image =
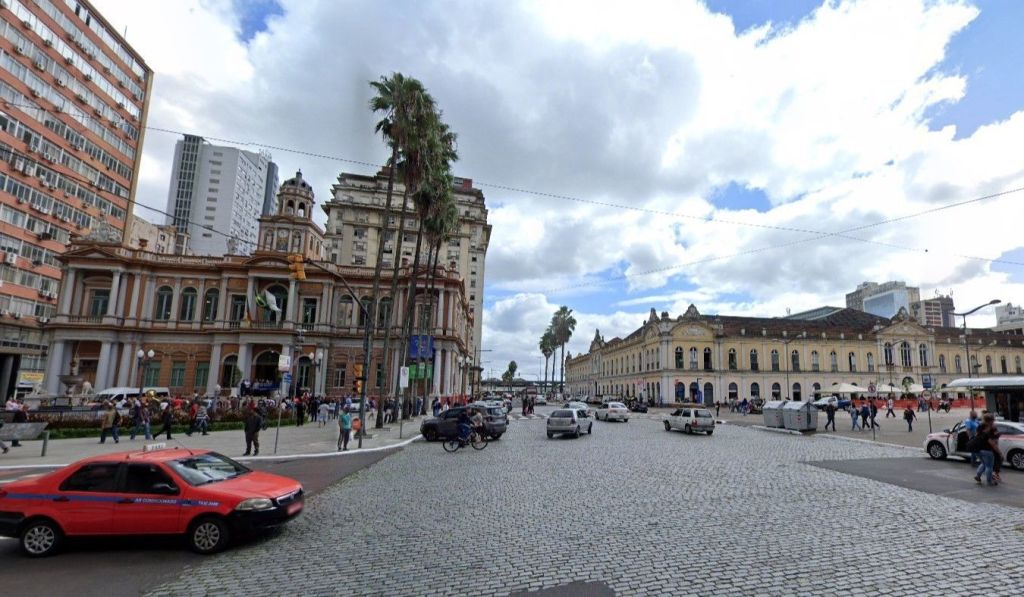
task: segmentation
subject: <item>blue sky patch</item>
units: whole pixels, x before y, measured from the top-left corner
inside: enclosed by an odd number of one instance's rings
[[[233,5],[238,14],[241,27],[239,34],[239,39],[244,42],[248,42],[257,34],[267,29],[269,19],[274,16],[282,16],[285,12],[277,0],[234,0]]]
[[[1014,283],[1024,283],[1024,266],[1001,263],[993,263],[991,269],[995,271],[1009,274],[1009,282]],[[1017,263],[1024,263],[1024,247],[1020,247],[1004,253],[997,258],[1000,260],[1011,261]]]
[[[728,184],[715,190],[709,199],[716,207],[733,210],[753,209],[762,212],[767,212],[773,207],[766,194],[760,189],[753,189],[742,186],[733,181]]]
[[[822,0],[748,0],[744,2],[735,2],[735,0],[705,0],[705,4],[714,12],[729,15],[732,19],[737,32],[741,32],[754,27],[759,26],[771,21],[774,27],[794,25],[807,16],[822,4]]]

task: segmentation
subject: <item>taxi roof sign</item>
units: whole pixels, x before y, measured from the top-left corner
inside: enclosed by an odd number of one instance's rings
[[[144,446],[143,451],[145,453],[168,448],[166,443],[154,443],[152,444],[148,444]]]

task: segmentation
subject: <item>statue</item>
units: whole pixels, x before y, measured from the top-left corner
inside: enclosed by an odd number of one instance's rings
[[[93,219],[94,224],[82,238],[83,241],[91,241],[105,243],[121,243],[121,233],[115,228],[107,222],[103,216]]]
[[[93,386],[88,380],[84,380],[81,386],[81,394],[86,395],[93,395]]]

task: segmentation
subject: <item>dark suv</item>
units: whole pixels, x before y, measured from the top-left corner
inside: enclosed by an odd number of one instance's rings
[[[500,438],[507,429],[508,419],[505,410],[499,407],[489,406],[478,404],[472,404],[464,407],[455,407],[441,413],[436,417],[430,417],[424,420],[421,424],[420,432],[427,441],[433,441],[458,437],[458,419],[461,413],[468,410],[471,417],[475,411],[482,411],[484,419],[484,427],[491,440]]]

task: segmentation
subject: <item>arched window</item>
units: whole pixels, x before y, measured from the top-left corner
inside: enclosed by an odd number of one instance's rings
[[[1022,360],[1020,356],[1016,356],[1015,359],[1015,370],[1017,374],[1019,374],[1024,373],[1024,371],[1022,371]]]
[[[729,349],[728,356],[728,366],[729,370],[736,370],[738,367],[737,358],[737,354],[735,349]]]
[[[869,352],[866,356],[867,368],[868,372],[875,372],[875,364],[874,360],[873,353]]]
[[[195,315],[195,309],[198,296],[196,288],[188,287],[183,290],[181,294],[181,302],[179,310],[179,321],[192,321]]]
[[[699,396],[700,390],[698,384],[692,381],[689,387],[690,397],[692,401],[698,402],[702,402]]]
[[[388,325],[390,320],[392,300],[388,297],[384,297],[379,302],[377,317],[377,325],[378,329],[385,329]]]
[[[173,296],[173,289],[169,286],[161,286],[156,293],[156,299],[154,307],[154,320],[161,321],[166,321],[170,319],[171,313],[171,307]]]
[[[752,382],[750,389],[750,394],[752,398],[760,398],[760,390],[758,382]]]
[[[771,390],[772,400],[779,400],[781,397],[781,388],[780,384],[776,382],[772,384]]]
[[[1001,356],[1000,359],[1000,365],[1001,373],[1003,374],[1007,374],[1008,372],[1007,360],[1005,356]]]
[[[838,372],[838,366],[837,353],[834,351],[830,351],[830,372]]]
[[[305,203],[303,202],[298,203],[298,208],[297,215],[301,217],[305,217],[306,215],[306,210]]]
[[[220,385],[224,388],[232,388],[238,385],[241,380],[241,373],[237,366],[238,360],[237,355],[231,355],[224,358],[220,379]]]
[[[208,290],[205,294],[203,310],[203,321],[208,322],[212,322],[216,320],[218,315],[219,302],[220,294],[218,289],[214,288]]]
[[[273,231],[268,229],[264,231],[262,245],[262,250],[272,250],[273,236]]]
[[[696,370],[698,367],[698,352],[696,347],[691,347],[689,351],[690,362],[689,364],[691,370]]]
[[[680,402],[684,401],[685,397],[685,384],[682,382],[676,382],[675,387],[675,393],[676,401]]]
[[[857,361],[856,356],[854,352],[850,352],[848,356],[848,368],[850,372],[857,372]]]
[[[294,215],[295,209],[295,205],[294,201],[290,200],[286,202],[286,214],[289,215]]]
[[[675,368],[680,369],[684,368],[683,361],[683,349],[680,347],[676,347],[674,352],[675,358]]]
[[[800,371],[800,358],[798,350],[794,349],[791,353],[792,371]]]
[[[728,387],[728,398],[731,400],[738,399],[738,386],[735,382],[731,382]]]
[[[703,366],[704,370],[713,370],[712,359],[712,353],[711,348],[705,348],[703,355]]]
[[[774,348],[771,352],[771,370],[776,372],[780,370],[779,355],[778,351]]]
[[[977,357],[976,355],[971,355],[970,359],[970,363],[971,371],[974,372],[978,371],[978,370],[980,366],[978,362]]]
[[[986,373],[990,373],[989,374],[993,373],[992,362],[991,356],[986,356],[985,359]]]
[[[919,359],[921,367],[925,367],[929,366],[928,350],[927,345],[923,343],[919,345]]]
[[[947,371],[945,355],[940,354],[939,357],[939,362],[938,360],[939,368],[941,373],[946,373]]]
[[[792,400],[797,401],[802,401],[801,384],[795,381],[792,386]]]
[[[816,350],[811,352],[812,361],[811,365],[812,367],[812,371],[816,372],[820,370],[820,361],[818,352]]]
[[[815,394],[815,398],[820,397],[818,396],[820,393],[821,387],[820,383],[816,382],[812,385],[814,396]]]
[[[336,312],[336,325],[343,326],[348,326],[352,324],[352,311],[354,303],[351,297],[343,296],[338,300],[338,308]]]
[[[887,342],[884,346],[884,364],[888,366],[894,364],[893,355],[893,349],[892,344]]]
[[[712,383],[706,382],[703,389],[703,404],[714,404],[714,388]]]
[[[912,366],[911,357],[911,347],[909,343],[905,341],[900,344],[901,359],[901,363],[903,367],[908,368]]]
[[[959,355],[955,356],[954,361],[955,369],[956,373],[962,373],[962,364],[961,359]]]
[[[357,314],[357,324],[360,328],[364,326],[366,322],[365,319],[365,312],[369,310],[373,303],[372,299],[369,297],[363,296],[360,301],[362,304],[362,309],[359,310]]]
[[[752,349],[750,352],[750,371],[758,371],[759,369],[758,357],[758,353],[756,349]]]

